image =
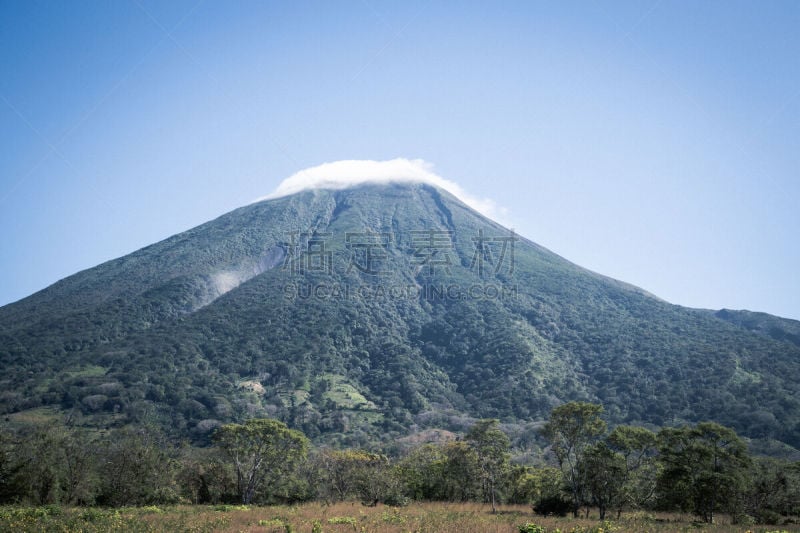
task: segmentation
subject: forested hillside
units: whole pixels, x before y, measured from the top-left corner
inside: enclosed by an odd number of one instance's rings
[[[0,308],[0,407],[10,426],[68,419],[93,429],[155,424],[171,436],[205,444],[219,425],[260,416],[279,419],[318,442],[352,446],[377,446],[431,429],[461,431],[480,418],[496,418],[520,430],[540,424],[555,405],[574,400],[602,402],[610,423],[667,426],[710,420],[729,426],[773,453],[790,455],[800,442],[800,352],[793,320],[691,309],[669,304],[633,286],[592,273],[481,216],[444,191],[425,185],[372,185],[337,191],[308,191],[247,206],[174,237],[70,277],[19,302]]]

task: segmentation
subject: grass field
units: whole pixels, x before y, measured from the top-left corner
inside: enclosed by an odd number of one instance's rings
[[[332,505],[310,503],[296,506],[247,507],[243,506],[173,506],[112,509],[46,507],[0,507],[0,531],[19,532],[278,532],[316,533],[327,532],[384,532],[391,533],[414,532],[447,533],[518,533],[523,524],[532,524],[527,531],[532,533],[687,532],[748,532],[756,533],[800,531],[800,527],[754,526],[733,526],[723,515],[715,525],[697,524],[691,516],[669,514],[629,513],[618,520],[599,522],[595,516],[588,519],[541,517],[533,515],[528,506],[501,506],[498,513],[493,515],[488,506],[476,504],[418,503],[402,508],[381,506],[365,507],[357,503],[339,503]]]

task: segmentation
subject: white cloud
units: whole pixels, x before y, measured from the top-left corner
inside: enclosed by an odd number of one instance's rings
[[[257,201],[284,197],[304,190],[315,189],[329,189],[338,190],[369,183],[427,183],[448,191],[469,206],[488,217],[498,220],[503,218],[504,210],[498,208],[492,200],[476,198],[466,193],[457,183],[443,178],[433,172],[433,165],[423,160],[414,159],[398,158],[386,161],[364,160],[344,160],[326,163],[299,171],[282,182],[273,193],[256,200]]]

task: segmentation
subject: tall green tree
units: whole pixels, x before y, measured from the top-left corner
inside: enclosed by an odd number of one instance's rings
[[[608,509],[618,506],[624,495],[625,476],[626,472],[625,459],[622,455],[610,449],[606,443],[601,441],[587,447],[582,461],[580,465],[581,475],[585,480],[588,492],[591,496],[591,502],[598,507],[600,520],[604,520]]]
[[[249,504],[262,484],[267,480],[277,483],[281,478],[290,474],[301,460],[306,457],[309,445],[308,439],[299,431],[290,429],[280,421],[269,419],[251,419],[242,424],[226,424],[217,429],[213,437],[214,442],[220,447],[232,462],[236,473],[237,489],[243,504]]]
[[[508,477],[508,488],[507,499],[509,503],[526,504],[533,504],[537,507],[543,500],[552,500],[560,498],[562,492],[563,478],[561,470],[557,468],[548,466],[538,467],[517,465],[513,467]]]
[[[98,477],[97,458],[95,452],[97,444],[97,439],[92,437],[89,433],[83,433],[76,429],[66,427],[61,435],[60,446],[63,475],[63,493],[64,501],[73,505],[90,505],[94,503],[98,486]]]
[[[468,501],[479,497],[481,490],[480,484],[481,474],[479,459],[475,450],[462,440],[444,444],[443,449],[445,459],[441,470],[442,494],[443,498],[450,501]]]
[[[624,457],[625,470],[622,496],[617,503],[617,516],[621,515],[623,507],[638,509],[644,508],[650,504],[655,496],[656,484],[660,467],[657,457],[657,439],[656,434],[646,428],[622,425],[614,428],[606,440],[610,448]]]
[[[17,444],[12,434],[6,431],[5,428],[0,427],[0,503],[7,503],[13,501],[18,495],[18,488],[16,485],[17,473],[20,469],[20,465],[16,453]]]
[[[363,506],[375,506],[379,502],[390,505],[402,505],[407,501],[402,480],[397,469],[386,456],[361,451],[362,457],[357,466],[357,492]]]
[[[709,523],[713,522],[715,513],[721,509],[736,511],[745,489],[746,477],[751,461],[746,445],[732,429],[710,422],[703,422],[694,427],[664,428],[658,433],[660,460],[664,466],[658,481],[659,488],[667,503],[679,506],[685,510],[690,509]]]
[[[323,450],[314,458],[319,474],[317,493],[327,501],[342,501],[356,497],[360,498],[365,504],[374,505],[384,497],[389,467],[388,458],[382,455],[360,450],[350,449],[346,450]]]
[[[12,460],[14,476],[3,476],[0,464],[0,485],[11,482],[17,492],[17,498],[38,504],[61,503],[85,505],[93,503],[97,487],[95,457],[96,443],[75,429],[62,427],[56,424],[37,427],[31,431],[23,431],[14,437],[14,448],[5,450],[2,455]]]
[[[223,502],[233,502],[238,501],[236,482],[233,470],[229,465],[227,457],[217,448],[190,448],[182,449],[181,466],[176,476],[184,497],[196,504],[217,504]]]
[[[152,503],[175,503],[179,497],[174,477],[176,465],[174,454],[175,450],[158,430],[125,428],[114,432],[101,444],[97,459],[102,465],[99,474],[99,489],[97,497],[98,503],[114,506],[147,504]]]
[[[465,440],[476,453],[479,461],[482,478],[482,482],[486,499],[490,500],[492,507],[492,512],[496,514],[496,491],[498,482],[508,468],[510,456],[509,452],[510,442],[508,437],[499,427],[499,421],[495,419],[485,419],[477,422],[465,436]]]
[[[64,472],[61,454],[62,435],[60,431],[46,427],[38,427],[33,431],[21,436],[15,452],[20,467],[17,474],[18,482],[23,498],[34,504],[39,505],[54,503],[60,503],[63,499]]]
[[[571,495],[573,507],[573,514],[577,517],[581,505],[585,498],[586,486],[586,472],[581,470],[580,465],[583,461],[586,449],[604,434],[606,427],[606,423],[601,417],[604,408],[600,405],[584,402],[570,402],[554,408],[542,431],[545,437],[550,441],[552,450],[558,461]]]
[[[416,500],[434,500],[445,499],[443,487],[443,480],[445,465],[447,459],[443,447],[437,444],[427,443],[412,450],[398,463],[398,474],[403,482],[410,497]]]
[[[748,514],[754,517],[758,523],[779,523],[782,516],[796,515],[800,509],[800,463],[765,457],[758,457],[753,462],[749,475],[750,481],[746,497],[746,505]]]

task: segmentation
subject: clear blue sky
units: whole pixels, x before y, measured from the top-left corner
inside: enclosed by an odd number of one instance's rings
[[[272,191],[282,179],[301,169],[340,159],[422,158],[435,164],[436,172],[476,196],[490,197],[506,208],[517,232],[590,269],[636,284],[673,303],[704,308],[747,308],[800,319],[800,1],[469,2],[391,2],[356,0],[346,2],[48,1],[0,0],[0,305],[19,299],[68,275],[185,230]]]

